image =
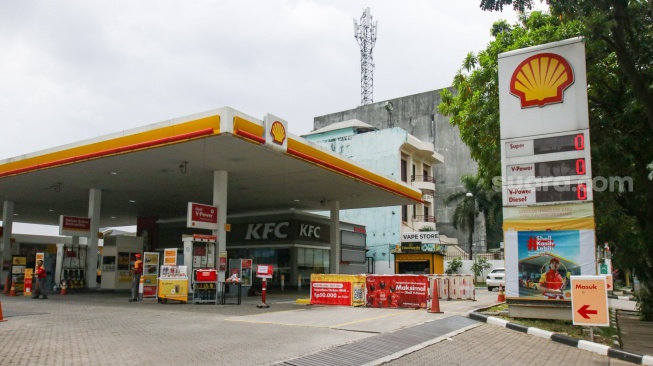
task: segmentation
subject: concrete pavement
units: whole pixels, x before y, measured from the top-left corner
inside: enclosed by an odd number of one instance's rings
[[[152,300],[136,303],[127,303],[128,293],[88,292],[64,296],[53,294],[46,300],[35,300],[21,296],[15,297],[0,296],[5,322],[0,323],[0,365],[177,365],[182,364],[205,365],[254,365],[293,364],[294,360],[352,345],[363,353],[365,344],[380,343],[394,335],[409,334],[412,330],[425,329],[430,339],[416,345],[406,344],[405,348],[377,358],[372,352],[370,364],[388,363],[394,365],[445,364],[554,364],[575,364],[620,365],[622,361],[488,324],[481,323],[456,325],[470,310],[495,304],[496,294],[477,289],[477,301],[440,301],[441,314],[428,313],[423,310],[358,308],[296,305],[297,293],[268,294],[269,308],[257,308],[260,298],[244,297],[242,305],[159,304]],[[450,323],[442,333],[436,336],[435,325]]]

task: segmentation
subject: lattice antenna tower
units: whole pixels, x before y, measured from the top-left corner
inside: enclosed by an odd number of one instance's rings
[[[360,25],[354,18],[354,35],[360,47],[361,57],[361,105],[373,103],[373,75],[374,65],[372,52],[376,41],[377,35],[378,22],[374,21],[371,15],[369,6],[364,12],[360,19]]]

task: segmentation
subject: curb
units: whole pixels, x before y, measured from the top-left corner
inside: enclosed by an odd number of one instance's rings
[[[573,347],[593,352],[602,355],[641,365],[649,365],[653,366],[653,356],[642,355],[625,351],[605,345],[578,339],[532,327],[528,327],[518,324],[509,322],[503,319],[474,312],[470,312],[468,315],[469,318],[474,320],[504,327],[509,329],[536,336]]]

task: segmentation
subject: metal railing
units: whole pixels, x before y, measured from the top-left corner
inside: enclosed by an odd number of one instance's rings
[[[487,260],[503,260],[504,258],[504,253],[502,252],[498,252],[496,253],[473,253],[473,257],[475,261],[478,258],[484,258]],[[446,255],[443,260],[452,260],[456,258],[458,258],[462,260],[467,260],[470,256],[466,253],[460,253],[462,254],[450,255]]]
[[[411,182],[426,182],[435,183],[435,179],[433,176],[425,175],[411,175]]]
[[[436,219],[434,216],[420,215],[415,215],[412,217],[412,221],[415,222],[431,222],[436,223]]]

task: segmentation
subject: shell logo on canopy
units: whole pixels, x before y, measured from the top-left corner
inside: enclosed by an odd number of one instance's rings
[[[557,54],[549,53],[541,53],[530,57],[521,62],[513,72],[510,82],[510,92],[521,100],[521,108],[526,108],[536,106],[542,107],[549,104],[559,103],[563,102],[563,93],[574,81],[574,75],[570,64],[566,59]]]
[[[273,142],[282,145],[286,137],[286,132],[285,128],[281,122],[277,121],[276,121],[271,125],[270,132],[270,133],[273,139]]]

